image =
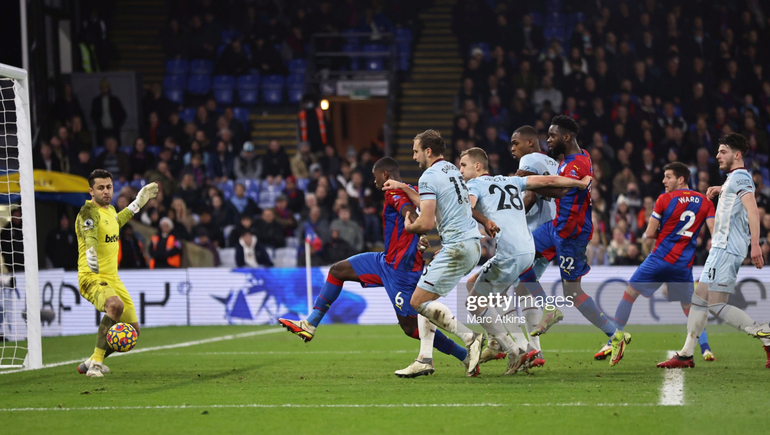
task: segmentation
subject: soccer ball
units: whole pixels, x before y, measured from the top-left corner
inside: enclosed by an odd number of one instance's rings
[[[124,323],[117,323],[111,327],[107,334],[107,343],[114,351],[121,352],[126,352],[131,350],[135,345],[137,341],[137,334],[135,329],[130,324]]]

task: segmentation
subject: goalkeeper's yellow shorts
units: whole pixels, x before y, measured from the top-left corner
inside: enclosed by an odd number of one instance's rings
[[[126,323],[138,323],[138,320],[134,304],[128,291],[118,277],[110,278],[94,274],[79,274],[79,292],[85,299],[92,303],[97,310],[101,312],[105,311],[104,306],[107,299],[113,296],[118,296],[125,306],[119,322]]]

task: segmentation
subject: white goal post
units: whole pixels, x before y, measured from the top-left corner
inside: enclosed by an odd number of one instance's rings
[[[0,312],[4,318],[0,323],[0,332],[3,336],[0,340],[0,369],[24,367],[30,369],[42,368],[41,330],[35,204],[29,86],[27,71],[11,66],[0,64],[0,133],[0,146],[4,147],[0,160],[0,169],[3,173],[4,182],[0,184],[0,194],[7,198],[1,205],[9,213],[16,205],[16,198],[21,198],[21,239],[24,255],[11,255],[11,262],[5,261],[1,271]],[[13,236],[15,229],[18,234],[18,225],[14,226],[14,219],[9,218],[7,226],[0,231],[0,241],[9,239],[7,234],[3,237],[2,232],[11,231],[10,242],[0,243],[0,250],[6,250],[3,246],[17,246],[18,238]],[[4,261],[9,252],[0,252]],[[11,254],[19,254],[15,248]]]

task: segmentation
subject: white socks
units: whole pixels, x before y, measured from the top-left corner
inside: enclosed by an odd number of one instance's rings
[[[751,326],[755,326],[756,322],[752,319],[742,310],[734,306],[723,303],[716,303],[708,306],[710,312],[714,315],[725,321],[729,325],[733,326],[743,332],[747,332],[746,327]]]
[[[434,324],[449,332],[453,333],[463,340],[464,344],[468,345],[473,341],[474,333],[452,315],[450,309],[443,304],[437,301],[428,301],[419,306],[417,311],[424,316]]]
[[[418,328],[418,332],[420,340],[420,353],[417,359],[424,362],[427,360],[432,360],[434,339],[435,335],[435,328],[427,318],[418,314],[417,318]]]
[[[692,304],[688,318],[687,329],[687,337],[683,348],[679,353],[680,356],[693,356],[696,343],[698,343],[698,338],[705,328],[708,318],[709,311],[707,302],[695,294],[692,295]]]
[[[522,308],[522,314],[525,319],[525,328],[528,336],[531,332],[539,322],[542,315],[542,310],[538,307],[536,305],[533,297],[529,296],[523,301]],[[537,350],[541,353],[540,336],[529,336],[529,343]]]

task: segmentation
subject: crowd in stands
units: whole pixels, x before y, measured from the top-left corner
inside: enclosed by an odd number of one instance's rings
[[[767,166],[770,153],[770,51],[760,42],[770,37],[770,8],[759,0],[733,1],[690,0],[669,2],[659,0],[589,1],[566,0],[522,1],[459,0],[453,11],[453,32],[459,38],[465,60],[464,73],[455,102],[455,118],[452,136],[455,159],[462,150],[477,146],[489,152],[492,169],[496,174],[513,174],[518,163],[509,156],[508,144],[512,131],[523,125],[533,125],[540,134],[542,149],[547,152],[546,133],[553,116],[562,114],[572,117],[581,125],[578,141],[590,154],[595,168],[592,193],[594,234],[587,253],[591,264],[637,265],[653,247],[652,241],[643,236],[655,202],[662,189],[662,168],[667,162],[680,161],[690,166],[692,187],[705,194],[707,187],[721,184],[725,176],[715,161],[719,138],[726,133],[740,133],[750,140],[746,164],[754,179],[761,218],[761,243],[766,256],[770,253],[767,237],[770,226],[770,177]],[[705,228],[699,234],[695,264],[704,264],[711,238]]]

